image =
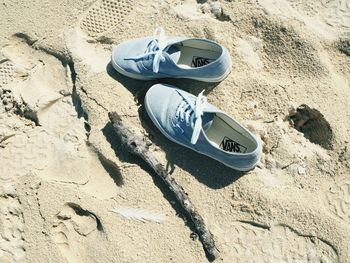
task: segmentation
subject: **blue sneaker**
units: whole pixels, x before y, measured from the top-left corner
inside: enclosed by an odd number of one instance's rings
[[[169,85],[163,84],[158,84],[151,87],[148,91],[145,97],[145,106],[149,116],[157,127],[169,140],[189,148],[197,152],[208,156],[234,169],[242,171],[246,171],[255,167],[259,161],[261,154],[261,143],[253,134],[228,115],[206,101],[202,91],[197,98],[186,92]]]
[[[208,82],[217,82],[221,81],[227,77],[231,70],[231,60],[227,49],[215,42],[205,39],[178,37],[166,37],[162,28],[157,28],[153,37],[140,38],[121,43],[113,49],[111,60],[113,67],[120,73],[128,77],[143,80],[151,80],[161,78],[185,78],[198,80]]]

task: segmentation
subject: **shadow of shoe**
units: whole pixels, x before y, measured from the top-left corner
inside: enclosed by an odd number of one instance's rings
[[[186,79],[164,79],[152,81],[147,81],[135,80],[122,75],[118,72],[109,64],[107,67],[107,74],[120,83],[134,95],[135,99],[141,107],[139,109],[139,113],[142,126],[150,136],[152,142],[165,151],[168,162],[165,166],[171,174],[177,165],[195,177],[200,182],[213,189],[220,189],[230,184],[240,178],[244,173],[230,168],[213,159],[197,153],[191,150],[170,141],[156,128],[148,116],[144,108],[143,103],[146,92],[151,86],[157,83],[164,83],[172,85],[191,93],[197,94],[204,89],[207,95],[215,87],[220,83],[207,83]],[[124,155],[120,145],[111,137],[109,140],[118,157],[128,162],[136,162],[129,156],[119,156]],[[106,124],[106,131],[113,129]],[[144,169],[144,164],[140,166]]]
[[[191,150],[175,143],[167,139],[152,122],[142,105],[139,109],[139,113],[143,127],[152,139],[152,142],[164,150],[168,162],[166,166],[169,172],[172,173],[177,165],[195,177],[200,182],[213,189],[219,189],[229,185],[245,174],[239,171],[234,170],[211,158]]]
[[[121,74],[114,69],[111,63],[109,63],[106,68],[108,75],[120,83],[132,93],[139,104],[143,104],[144,98],[147,91],[151,86],[158,83],[162,83],[171,85],[188,92],[194,94],[199,94],[203,90],[205,90],[204,94],[208,94],[220,83],[218,82],[212,83],[208,83],[194,80],[186,79],[165,78],[156,80],[138,80],[127,77]]]

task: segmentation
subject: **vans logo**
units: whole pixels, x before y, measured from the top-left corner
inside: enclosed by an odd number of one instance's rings
[[[220,148],[224,150],[224,151],[231,152],[245,153],[247,149],[246,147],[225,136],[222,141],[220,145]]]
[[[191,67],[199,67],[209,64],[214,60],[212,59],[201,57],[195,56],[192,58]]]

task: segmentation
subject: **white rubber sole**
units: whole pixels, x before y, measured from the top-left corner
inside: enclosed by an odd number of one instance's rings
[[[114,55],[112,52],[111,61],[113,68],[121,74],[130,78],[131,78],[139,80],[153,80],[163,78],[180,78],[198,80],[198,81],[207,82],[213,83],[220,82],[226,78],[230,73],[231,71],[232,66],[231,64],[227,70],[226,70],[224,74],[216,78],[195,77],[177,76],[151,77],[147,77],[140,74],[137,74],[126,71],[119,66],[113,59]]]
[[[154,124],[161,132],[166,138],[175,143],[192,150],[202,155],[204,155],[217,161],[221,163],[230,168],[235,169],[235,170],[244,172],[252,170],[258,163],[258,162],[251,166],[251,167],[244,169],[240,168],[230,165],[224,163],[220,161],[220,160],[213,157],[204,153],[200,152],[195,149],[192,148],[187,145],[181,143],[177,141],[167,134],[165,130],[163,129],[154,116],[149,107],[147,96],[147,93],[144,100],[144,103],[145,107],[148,114],[148,115]]]

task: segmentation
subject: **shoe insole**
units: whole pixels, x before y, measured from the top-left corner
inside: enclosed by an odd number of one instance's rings
[[[178,59],[177,63],[180,67],[189,68],[197,68],[209,64],[217,59],[221,54],[220,52],[209,50],[179,45],[175,45],[178,49],[180,52],[180,56]]]
[[[210,127],[204,131],[209,140],[216,146],[228,152],[232,152],[247,153],[254,151],[257,145],[246,135],[237,129],[230,125],[217,115],[216,114]]]
[[[181,55],[181,51],[179,50],[177,46],[173,45],[172,46],[171,45],[167,51],[166,51],[175,63],[178,63],[179,59]]]

